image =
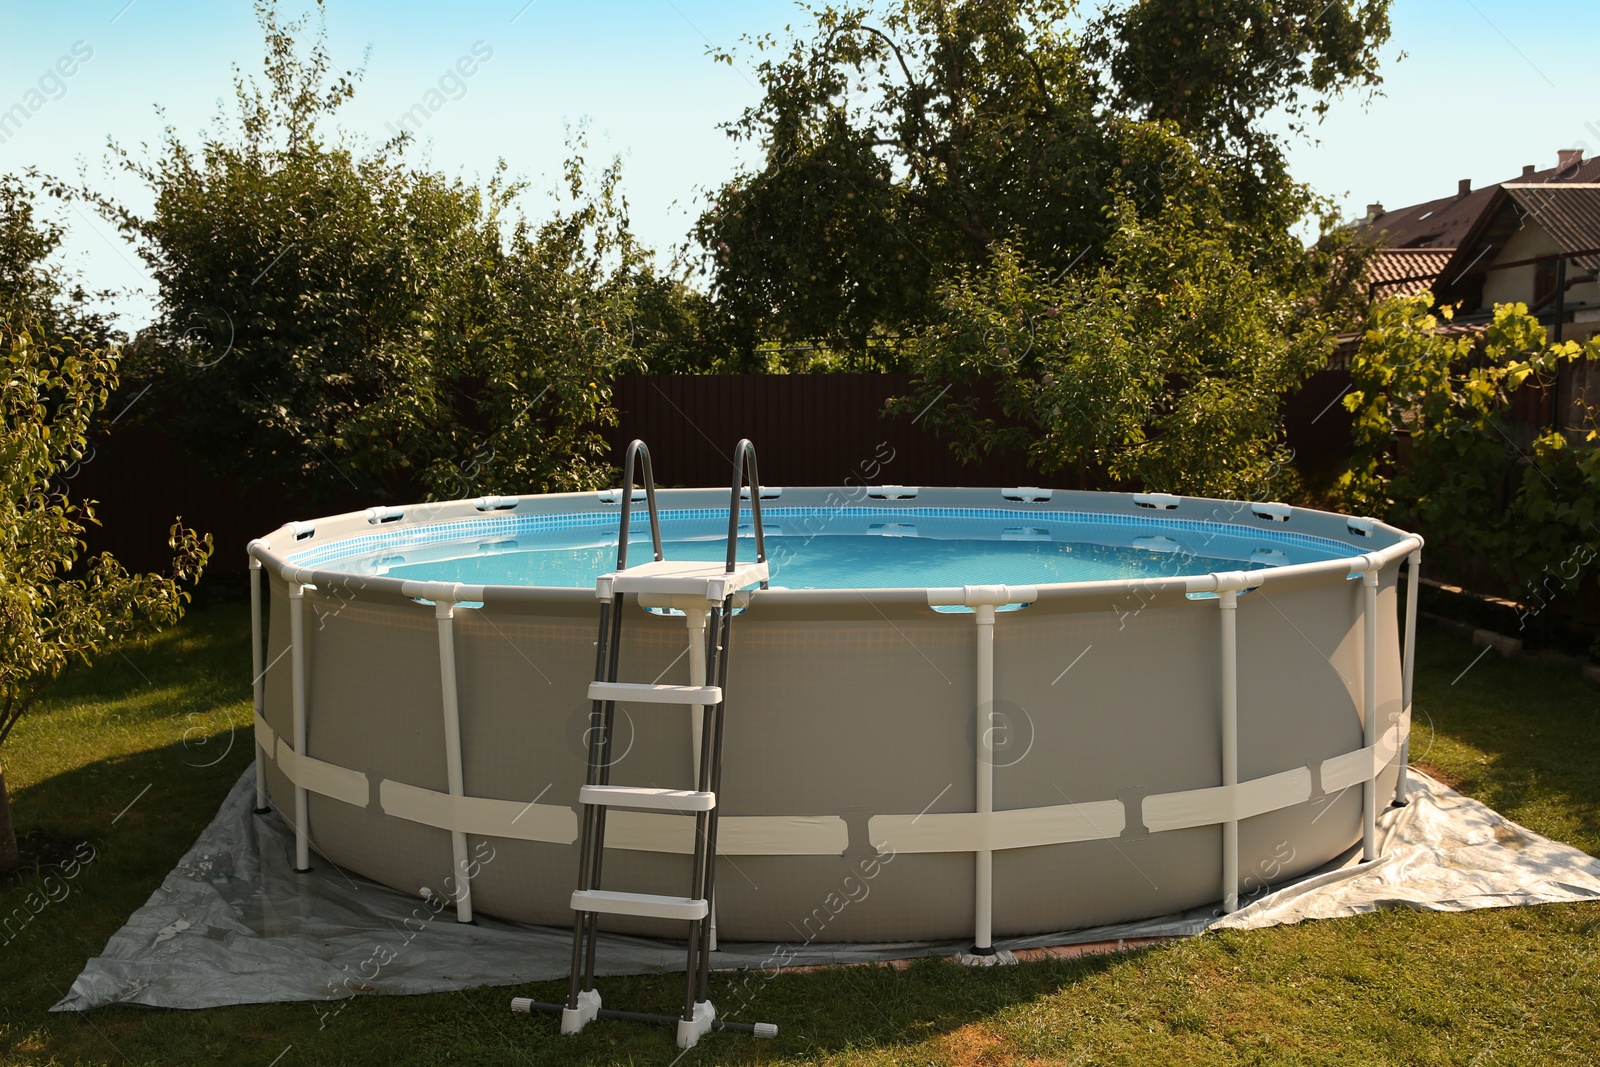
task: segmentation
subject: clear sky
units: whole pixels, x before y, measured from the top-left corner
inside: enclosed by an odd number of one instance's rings
[[[740,37],[808,24],[801,10],[785,0],[629,0],[583,4],[564,0],[460,0],[454,3],[327,0],[330,45],[340,66],[357,67],[370,48],[365,78],[343,117],[344,128],[376,141],[474,46],[493,53],[422,128],[422,154],[435,168],[472,177],[487,175],[499,157],[542,190],[555,187],[568,123],[589,122],[592,159],[620,152],[636,232],[662,252],[684,241],[701,194],[730,175],[745,153],[716,128],[759,96],[747,70],[712,63],[707,46],[736,46]],[[1453,193],[1460,177],[1479,185],[1515,177],[1526,162],[1553,167],[1559,148],[1582,147],[1600,154],[1600,94],[1594,91],[1595,47],[1600,44],[1600,0],[1396,0],[1383,97],[1338,102],[1325,122],[1292,150],[1293,172],[1358,216],[1372,200],[1394,207]],[[0,0],[0,113],[43,86],[44,104],[0,144],[0,173],[33,167],[68,178],[86,164],[92,179],[138,205],[138,186],[101,177],[108,136],[136,149],[170,123],[191,140],[231,96],[230,63],[256,72],[262,51],[250,4],[242,0]],[[60,216],[71,232],[66,257],[92,287],[138,289],[117,302],[128,329],[148,316],[152,288],[134,256],[103,223],[79,209],[63,208]],[[531,215],[544,213],[536,196],[525,205]]]

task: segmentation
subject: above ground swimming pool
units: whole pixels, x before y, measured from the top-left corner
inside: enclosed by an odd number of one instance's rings
[[[1422,540],[1381,523],[1279,504],[1016,488],[860,487],[854,490],[766,486],[758,491],[772,586],[740,594],[729,653],[715,924],[722,939],[795,943],[997,938],[1094,926],[1240,899],[1360,849],[1375,856],[1374,815],[1403,789],[1415,612],[1397,622],[1397,582],[1403,562],[1414,591]],[[287,525],[250,545],[256,588],[258,807],[273,799],[297,829],[297,867],[308,868],[312,853],[409,894],[427,889],[455,902],[457,912],[570,927],[598,611],[594,580],[615,566],[620,490],[393,507]],[[662,812],[612,811],[607,832],[606,883],[642,892],[682,894],[692,849],[692,823]],[[614,739],[613,779],[644,786],[681,786],[695,777],[686,709],[621,705]],[[627,601],[621,677],[687,685],[695,609]],[[730,494],[725,488],[657,492],[667,559],[722,560]],[[620,932],[681,937],[681,922],[616,915],[602,925]],[[648,527],[637,518],[632,540],[647,547]],[[740,541],[754,540],[747,500]]]

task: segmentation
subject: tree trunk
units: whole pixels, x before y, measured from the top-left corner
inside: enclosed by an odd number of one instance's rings
[[[12,819],[9,796],[4,773],[4,766],[0,763],[0,875],[8,875],[17,869],[20,864],[20,857],[14,825]]]

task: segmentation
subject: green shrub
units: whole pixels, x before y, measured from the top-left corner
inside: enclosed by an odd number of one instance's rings
[[[95,520],[92,501],[72,501],[68,496],[72,471],[86,454],[88,430],[117,384],[117,353],[92,335],[82,339],[58,331],[86,319],[79,305],[61,301],[61,281],[42,265],[59,242],[59,230],[35,223],[31,198],[10,178],[0,181],[0,247],[7,251],[0,280],[0,745],[55,678],[130,638],[166,626],[181,617],[189,596],[184,587],[196,581],[211,553],[211,542],[176,523],[170,531],[173,575],[131,574],[109,552],[84,559],[83,528]],[[19,858],[3,771],[0,767],[0,875],[15,868]]]
[[[217,473],[243,488],[271,485],[309,499],[360,496],[391,500],[593,488],[608,478],[607,447],[597,428],[614,419],[610,393],[615,374],[644,365],[637,352],[675,340],[674,302],[684,295],[656,275],[628,229],[617,163],[595,174],[583,161],[581,135],[566,166],[563,204],[537,225],[515,212],[524,186],[499,171],[482,187],[410,166],[405,137],[369,151],[324,133],[324,125],[353,94],[356,73],[334,77],[322,34],[301,49],[305,20],[284,24],[269,0],[256,6],[266,39],[265,84],[235,76],[236,122],[191,147],[169,128],[150,161],[119,151],[116,159],[151,190],[154,208],[144,214],[86,192],[135,242],[160,287],[160,320],[133,348],[130,387],[156,383],[160,390],[141,410],[177,434]]]
[[[1531,388],[1553,389],[1564,364],[1600,358],[1597,341],[1549,343],[1545,329],[1523,304],[1496,306],[1492,320],[1480,333],[1443,330],[1453,317],[1450,307],[1434,309],[1430,294],[1375,304],[1351,369],[1353,386],[1344,403],[1355,415],[1356,455],[1341,484],[1348,506],[1418,530],[1428,538],[1428,553],[1460,576],[1486,569],[1537,612],[1556,594],[1592,582],[1590,565],[1600,547],[1600,459],[1593,419],[1573,435],[1539,427],[1527,443],[1518,444],[1519,429],[1508,418],[1515,394]],[[1408,442],[1407,455],[1397,455],[1397,438]]]

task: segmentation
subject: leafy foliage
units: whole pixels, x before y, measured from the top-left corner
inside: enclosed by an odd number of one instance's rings
[[[1294,304],[1257,279],[1224,241],[1177,207],[1157,221],[1139,219],[1124,202],[1124,215],[1108,245],[1108,256],[1096,270],[1050,279],[1002,245],[987,268],[967,274],[941,291],[939,319],[909,346],[922,380],[916,394],[899,402],[901,413],[926,412],[925,420],[945,432],[963,459],[1008,448],[1021,450],[1044,473],[1065,472],[1080,485],[1095,488],[1134,486],[1201,495],[1266,496],[1287,488],[1289,457],[1281,444],[1280,398],[1328,354],[1324,332],[1296,328]],[[979,401],[991,394],[998,416]],[[939,394],[951,386],[966,387],[948,398]]]
[[[59,302],[63,283],[43,265],[60,240],[57,228],[34,225],[32,199],[13,178],[0,181],[0,337],[0,559],[0,744],[47,686],[75,663],[82,663],[128,639],[180,619],[189,595],[181,586],[197,580],[211,552],[210,541],[175,523],[169,537],[174,553],[173,576],[129,573],[110,553],[84,559],[83,524],[95,522],[91,501],[74,504],[65,493],[71,469],[86,453],[88,428],[116,386],[117,355],[89,333],[87,341],[59,331],[74,322],[94,321],[76,306]],[[3,775],[0,770],[0,873],[16,865],[17,847]]]
[[[405,138],[366,152],[325,136],[323,126],[353,94],[357,73],[335,76],[322,34],[302,50],[306,19],[285,24],[270,0],[257,0],[266,43],[265,84],[235,75],[236,120],[192,149],[169,127],[155,159],[117,158],[154,193],[154,209],[146,216],[99,197],[98,203],[136,242],[160,285],[162,321],[136,345],[131,376],[160,383],[166,402],[161,417],[201,456],[240,485],[284,485],[309,498],[432,495],[568,490],[595,486],[606,478],[605,445],[596,428],[612,418],[611,381],[617,372],[642,365],[632,347],[642,304],[654,330],[645,347],[670,345],[683,294],[659,279],[629,232],[616,163],[594,174],[583,160],[581,134],[565,172],[566,201],[537,226],[515,214],[523,186],[498,172],[482,188],[408,166]]]
[[[1376,84],[1376,49],[1388,38],[1387,1],[1269,4],[1240,1],[1114,4],[1084,22],[1071,0],[999,0],[986,4],[893,0],[882,7],[813,7],[814,37],[756,41],[763,98],[728,129],[764,148],[766,166],[728,182],[698,224],[718,301],[735,325],[736,347],[753,367],[796,369],[822,350],[849,354],[831,365],[913,370],[917,385],[898,410],[926,418],[963,458],[1020,449],[1038,469],[1089,487],[1149,486],[1186,492],[1253,495],[1286,492],[1292,476],[1282,442],[1281,401],[1326,354],[1331,329],[1352,319],[1364,252],[1331,230],[1330,208],[1288,176],[1280,138],[1261,127],[1269,105],[1303,117],[1346,88]],[[1295,230],[1310,218],[1329,235],[1307,250]]]
[[[1492,321],[1480,332],[1448,331],[1451,308],[1433,309],[1430,294],[1376,304],[1351,369],[1354,386],[1344,402],[1356,415],[1357,456],[1343,483],[1349,505],[1422,530],[1429,540],[1429,553],[1441,553],[1460,572],[1482,562],[1508,586],[1541,581],[1544,575],[1564,574],[1563,583],[1578,577],[1571,561],[1587,547],[1586,564],[1600,547],[1600,449],[1572,445],[1560,430],[1541,429],[1523,446],[1509,417],[1515,396],[1524,390],[1552,390],[1563,364],[1600,358],[1600,341],[1549,343],[1544,328],[1523,304],[1496,306]],[[1397,436],[1410,446],[1403,462],[1395,452]],[[1600,436],[1592,427],[1586,437],[1591,442]]]
[[[1094,270],[1114,254],[1108,242],[1128,200],[1138,218],[1153,219],[1169,201],[1203,200],[1231,237],[1233,252],[1286,287],[1305,290],[1307,258],[1291,231],[1317,204],[1287,173],[1278,141],[1258,126],[1266,107],[1376,81],[1375,50],[1387,37],[1387,0],[1360,3],[1140,2],[1116,6],[1076,33],[1072,0],[1000,0],[976,5],[934,0],[900,0],[883,7],[808,7],[818,26],[813,39],[755,40],[763,99],[727,127],[731,136],[760,144],[766,163],[725,184],[695,232],[710,256],[714,292],[732,319],[744,358],[760,366],[759,341],[814,342],[854,351],[859,365],[899,366],[895,338],[932,318],[938,285],[985,263],[998,241],[1048,276],[1078,264]],[[1156,84],[1142,68],[1160,59]]]
[[[116,356],[107,350],[87,348],[70,339],[51,345],[41,329],[8,318],[0,327],[0,347],[6,357],[0,397],[0,620],[0,743],[45,686],[74,662],[82,662],[130,637],[177,621],[189,596],[179,585],[196,581],[210,553],[210,539],[174,524],[170,539],[174,552],[174,575],[130,574],[108,553],[81,561],[83,524],[95,521],[91,503],[74,504],[58,489],[60,476],[85,454],[88,427],[116,384]]]
[[[47,270],[43,265],[59,245],[64,232],[58,224],[39,216],[30,184],[38,176],[30,170],[25,177],[14,174],[0,175],[0,320],[12,322],[33,321],[48,339],[57,340],[69,335],[87,343],[104,346],[120,338],[102,317],[88,308],[89,294],[65,276],[58,266]]]
[[[0,176],[0,315],[12,323],[28,316],[51,315],[60,295],[60,283],[55,273],[40,266],[60,243],[62,232],[60,227],[37,218],[32,196],[20,177],[9,175]]]
[[[1023,253],[1046,261],[1071,256],[1102,233],[1098,218],[1063,210],[1047,221],[1035,217],[1040,202],[1084,203],[1104,194],[1088,180],[1095,163],[1109,156],[1105,132],[1092,118],[1093,98],[1073,44],[1055,24],[1068,5],[1008,2],[969,5],[909,4],[883,13],[881,29],[867,21],[874,13],[862,8],[813,8],[818,27],[815,41],[799,39],[755,69],[765,97],[728,128],[732,136],[761,142],[768,161],[761,173],[740,175],[727,184],[697,226],[697,237],[713,253],[716,293],[752,341],[758,336],[842,342],[862,347],[873,333],[922,318],[929,306],[932,287],[952,265],[980,263],[994,239],[1014,235]],[[778,48],[770,39],[757,42],[762,52]]]
[[[1378,52],[1389,36],[1388,0],[1137,0],[1105,11],[1091,33],[1091,49],[1109,68],[1120,106],[1150,118],[1172,120],[1183,134],[1203,144],[1264,162],[1277,159],[1276,142],[1257,125],[1269,112],[1282,112],[1300,132],[1327,109],[1330,95],[1352,88],[1375,89],[1380,82]]]

